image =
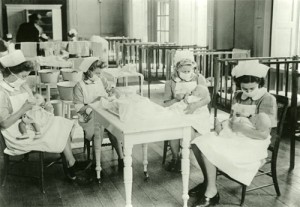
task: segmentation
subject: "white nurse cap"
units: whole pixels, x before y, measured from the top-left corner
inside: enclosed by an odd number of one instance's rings
[[[79,68],[82,72],[87,72],[90,67],[94,62],[99,60],[99,58],[95,57],[86,57],[88,58],[84,58],[84,59],[80,65]]]
[[[4,68],[5,67],[12,67],[20,64],[26,61],[26,60],[21,50],[16,50],[6,55],[1,58],[0,57],[0,61]]]
[[[183,60],[189,60],[193,62],[194,62],[194,56],[192,51],[186,50],[179,50],[177,51],[176,52],[174,58],[174,63],[175,65],[179,62]]]
[[[76,37],[77,33],[77,30],[73,28],[69,30],[68,33],[70,35],[75,35]]]
[[[246,61],[239,61],[238,65],[233,68],[231,74],[233,76],[237,78],[245,75],[249,76],[253,76],[261,78],[264,78],[266,75],[269,69],[269,67],[265,65],[261,64],[260,64],[258,60],[248,60]]]

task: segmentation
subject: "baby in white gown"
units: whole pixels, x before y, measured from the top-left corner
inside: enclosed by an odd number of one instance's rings
[[[228,133],[232,133],[232,130],[230,126],[230,122],[238,122],[243,124],[249,126],[249,127],[259,131],[264,131],[267,129],[271,128],[271,121],[269,117],[266,113],[257,113],[259,114],[255,114],[248,117],[240,116],[236,116],[236,114],[235,114],[228,120],[226,120],[222,122],[219,122],[216,118],[216,125],[215,130],[218,135],[222,135]]]
[[[28,111],[21,117],[21,121],[19,124],[19,130],[21,134],[22,135],[16,138],[19,139],[25,139],[29,138],[29,136],[27,132],[27,126],[31,127],[35,133],[35,138],[40,138],[41,136],[41,128],[47,124],[51,117],[54,117],[53,110],[53,108],[45,105],[45,101],[42,95],[38,94],[34,94],[34,97],[28,101],[35,103],[35,105],[32,109]]]
[[[203,99],[208,98],[206,97],[210,95],[209,94],[206,87],[201,85],[197,85],[195,89],[190,93],[192,94],[187,94],[183,97],[185,98],[179,102],[175,103],[169,107],[168,108],[173,111],[180,114],[185,114],[185,111],[183,111],[187,108],[188,104],[197,102]],[[202,107],[206,107],[208,106],[204,106]]]

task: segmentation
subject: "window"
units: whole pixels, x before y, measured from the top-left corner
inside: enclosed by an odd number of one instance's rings
[[[158,0],[157,3],[157,41],[160,42],[169,42],[169,7],[170,5],[169,0]]]

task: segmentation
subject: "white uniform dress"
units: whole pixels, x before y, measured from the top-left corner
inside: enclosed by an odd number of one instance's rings
[[[2,129],[1,131],[5,139],[7,147],[4,152],[10,155],[18,155],[26,153],[32,151],[36,150],[53,153],[61,153],[64,149],[73,127],[74,121],[69,120],[62,117],[55,116],[49,116],[49,119],[45,125],[41,127],[41,137],[34,140],[35,134],[32,130],[28,129],[29,139],[19,140],[15,137],[20,137],[21,133],[19,132],[18,125],[21,119],[14,123],[13,125],[6,129]],[[11,87],[3,81],[0,84],[0,122],[6,119],[12,114],[19,110],[26,101],[32,95],[29,88],[25,85],[20,88],[20,90],[16,90]]]
[[[105,89],[105,84],[107,84],[104,79],[100,79],[102,80],[95,83],[92,83],[88,84],[82,80],[78,83],[76,85],[74,89],[74,99],[75,107],[78,113],[81,113],[83,106],[87,105],[93,102],[96,98],[101,97],[108,97],[108,95]],[[89,140],[91,140],[95,133],[94,119],[92,114],[90,121],[86,122],[79,122],[80,126],[82,126],[82,127],[85,132],[85,137]]]
[[[226,130],[226,133],[221,133],[219,136],[212,132],[198,137],[193,140],[191,144],[195,144],[211,163],[234,179],[246,185],[250,185],[259,168],[264,162],[264,160],[267,156],[267,149],[270,143],[270,137],[264,140],[259,140],[250,138],[240,133],[234,133],[230,130]],[[269,116],[272,123],[272,127],[275,127],[277,123],[276,117],[277,109],[276,101],[274,97],[268,93],[262,87],[256,97],[251,98],[247,97],[241,92],[237,93],[233,101],[240,105],[236,107],[243,111],[245,106],[249,110],[249,105],[255,106],[256,110],[255,113],[265,113]]]
[[[196,110],[193,114],[186,114],[184,110],[187,108],[188,104],[181,100],[181,101],[170,106],[169,109],[177,114],[181,115],[184,120],[190,123],[191,123],[193,128],[199,132],[197,133],[203,134],[208,133],[212,127],[212,125],[210,121],[210,114],[207,106],[203,106],[197,109]],[[201,100],[201,98],[194,96],[189,96],[188,99],[189,97],[188,103],[193,103],[197,102]],[[203,120],[208,120],[204,122],[203,121]]]

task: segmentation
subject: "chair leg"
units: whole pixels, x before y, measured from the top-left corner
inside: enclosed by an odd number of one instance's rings
[[[87,160],[90,160],[90,140],[84,138],[84,144],[87,151]]]
[[[242,185],[242,194],[241,199],[240,206],[242,206],[244,202],[246,194],[246,190],[247,186],[246,185]]]
[[[169,142],[168,141],[164,141],[163,155],[163,159],[162,164],[165,164],[167,152]]]
[[[277,153],[278,153],[277,151],[274,155],[273,153],[273,156],[276,156],[276,158],[274,159],[272,159],[271,166],[272,179],[274,184],[274,186],[277,196],[280,196],[281,194],[279,187],[278,180],[277,181]]]
[[[3,154],[4,158],[4,166],[2,179],[1,183],[2,187],[4,187],[6,182],[7,177],[9,168],[9,156],[7,154]]]
[[[43,152],[41,152],[39,153],[40,165],[40,177],[39,175],[40,181],[41,191],[44,195],[45,191],[44,186],[44,156]]]

